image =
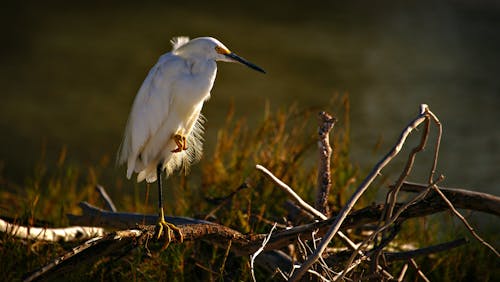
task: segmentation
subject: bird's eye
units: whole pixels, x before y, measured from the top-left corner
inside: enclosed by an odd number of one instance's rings
[[[215,50],[217,53],[225,55],[230,53],[230,51],[226,49],[219,46],[215,46]]]

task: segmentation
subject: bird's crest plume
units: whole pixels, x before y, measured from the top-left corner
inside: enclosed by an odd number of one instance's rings
[[[173,47],[173,50],[176,50],[182,46],[186,44],[190,41],[189,37],[183,36],[178,36],[180,37],[175,37],[170,40],[172,41],[170,41]]]

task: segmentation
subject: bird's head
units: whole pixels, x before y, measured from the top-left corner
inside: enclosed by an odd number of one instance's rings
[[[207,59],[212,59],[216,61],[234,62],[238,62],[247,66],[255,70],[264,73],[266,72],[263,69],[230,51],[227,47],[218,40],[214,38],[210,37],[199,37],[189,41],[183,45],[178,47],[179,48],[173,51],[186,57],[195,57]]]

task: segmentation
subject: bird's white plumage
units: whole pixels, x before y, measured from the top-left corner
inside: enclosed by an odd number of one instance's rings
[[[219,41],[210,37],[202,37],[191,40],[186,37],[178,37],[171,40],[173,47],[172,51],[161,56],[158,61],[149,72],[137,94],[131,110],[118,156],[118,163],[127,163],[127,177],[130,178],[133,173],[138,172],[137,181],[154,182],[157,178],[156,169],[161,162],[168,175],[179,168],[187,169],[190,164],[200,159],[202,153],[203,129],[204,118],[201,114],[203,104],[209,97],[217,72],[216,61],[239,62],[264,73],[263,70],[232,53]],[[173,138],[175,134],[186,138],[187,149],[173,153],[177,146]]]

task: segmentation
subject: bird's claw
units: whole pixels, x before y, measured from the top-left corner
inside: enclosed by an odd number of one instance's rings
[[[175,142],[177,146],[178,147],[170,152],[176,153],[180,152],[184,150],[187,150],[186,137],[182,135],[178,134],[176,134],[172,136],[172,137]]]
[[[184,239],[184,237],[182,233],[180,228],[175,225],[171,223],[166,221],[164,217],[163,210],[160,211],[160,216],[158,221],[155,234],[156,234],[156,238],[158,241],[165,232],[166,241],[166,245],[164,246],[164,250],[169,245],[172,240],[172,236],[176,231],[179,237],[179,241],[182,243]]]

